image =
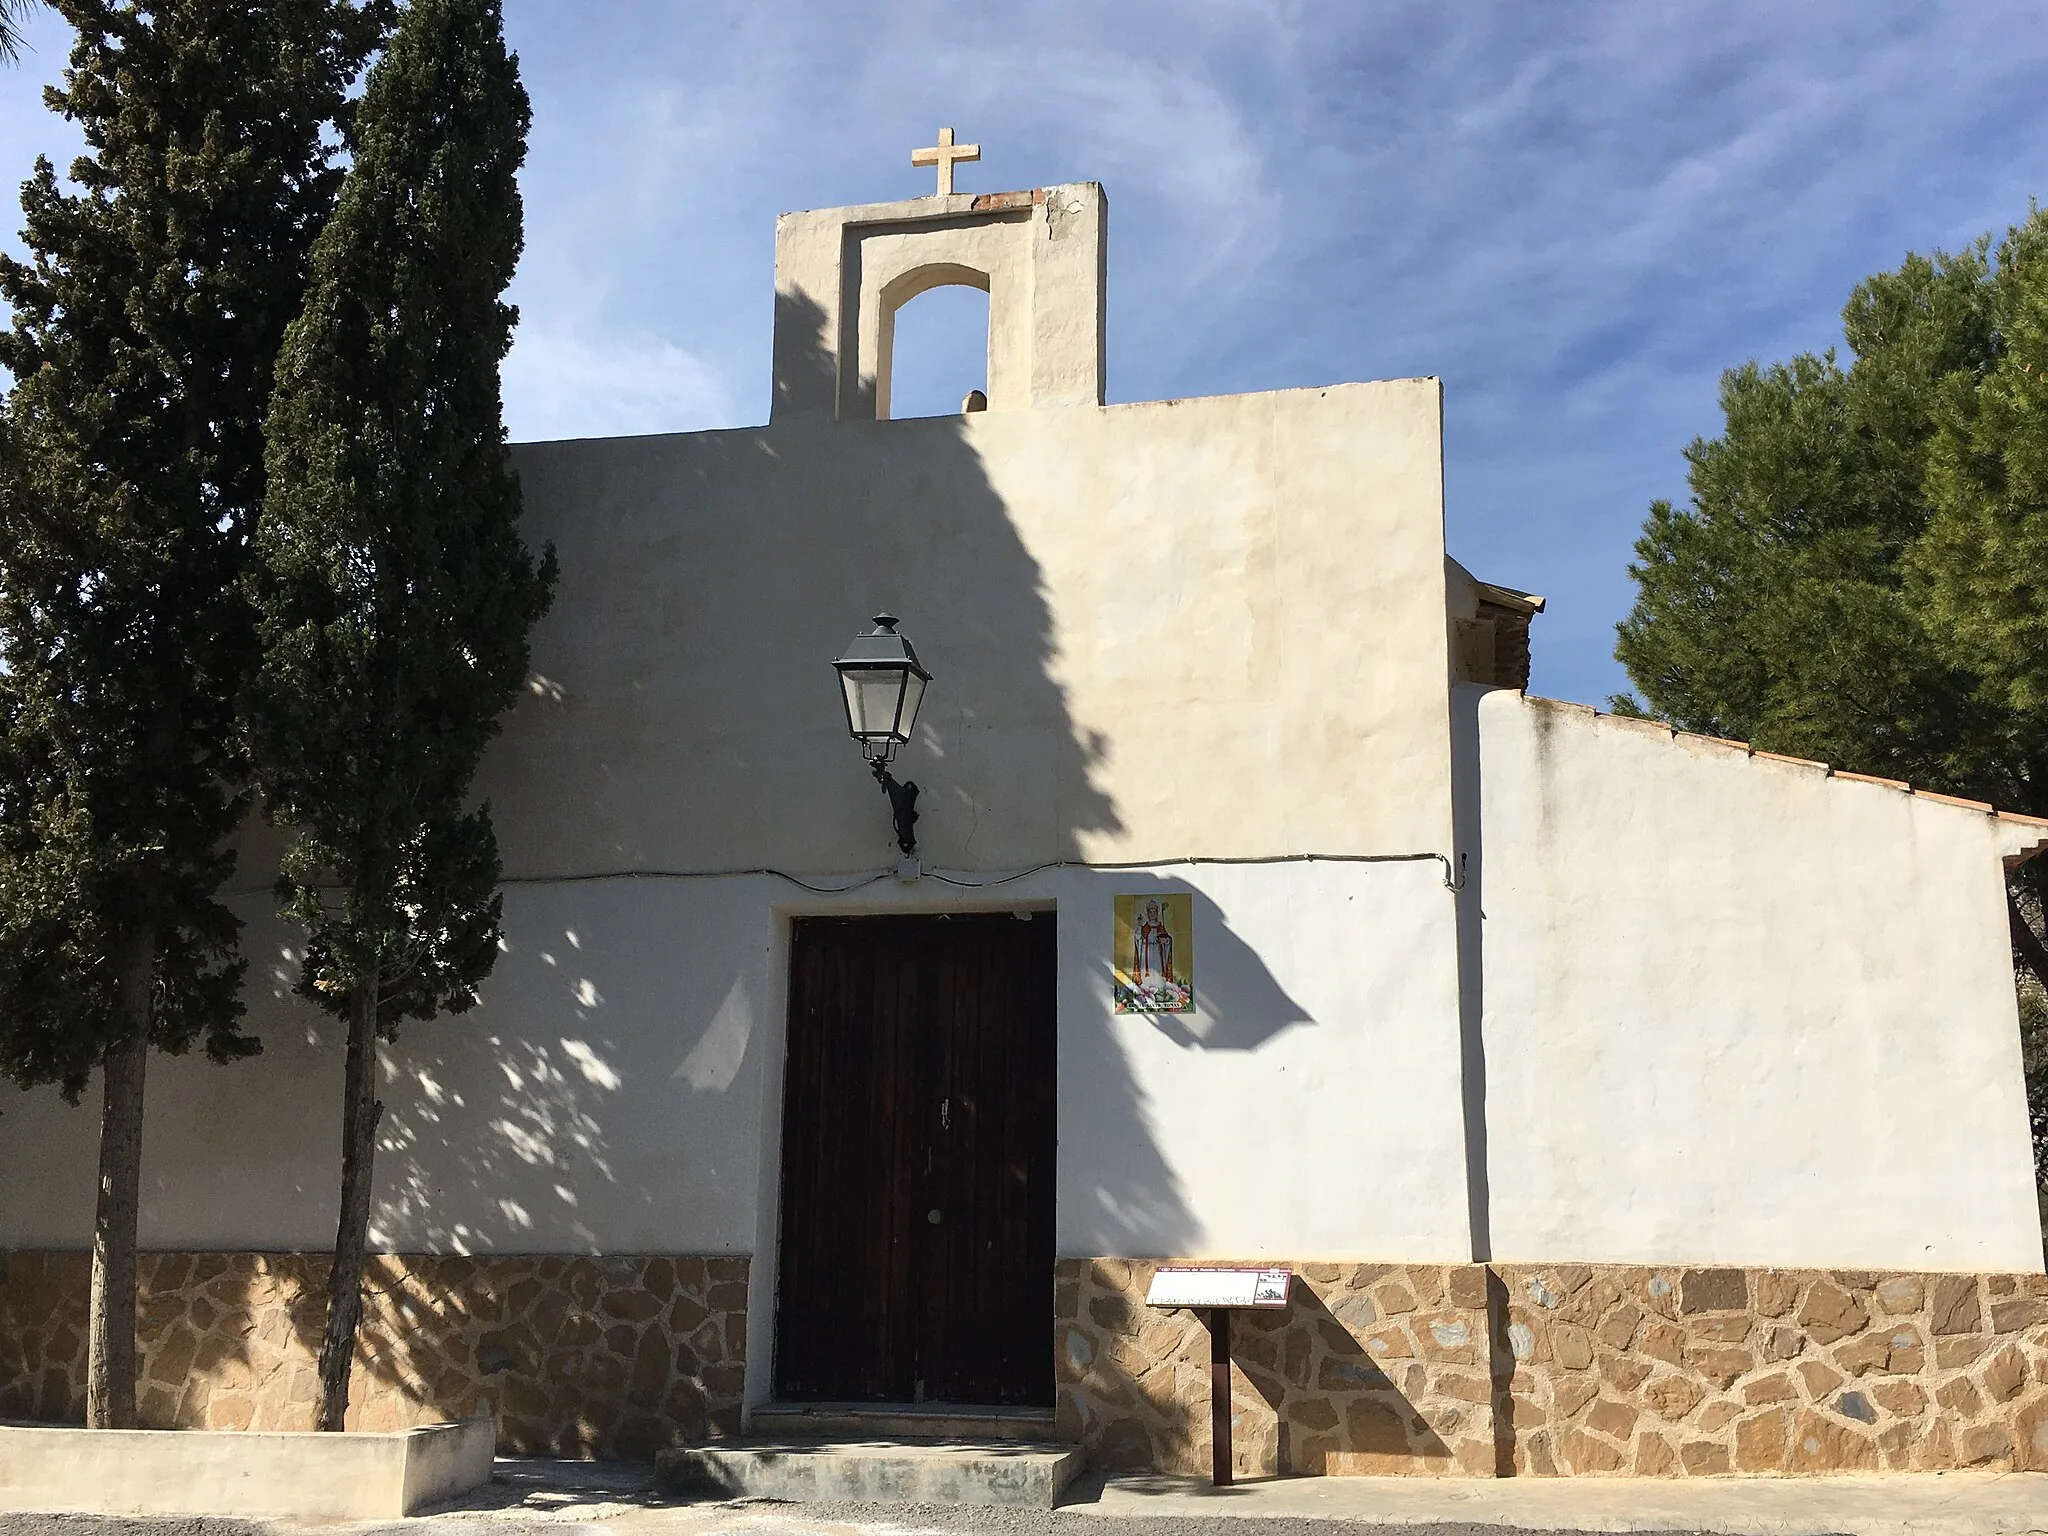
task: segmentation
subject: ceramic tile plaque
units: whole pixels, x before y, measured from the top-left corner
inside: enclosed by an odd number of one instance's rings
[[[1192,893],[1181,891],[1115,896],[1112,960],[1115,1013],[1185,1013],[1194,1011]]]

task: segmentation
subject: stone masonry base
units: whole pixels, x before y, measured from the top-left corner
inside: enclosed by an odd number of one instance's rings
[[[1304,1262],[1285,1313],[1239,1313],[1233,1328],[1235,1458],[1240,1472],[1659,1476],[1986,1469],[2048,1471],[2048,1277],[2026,1274],[1931,1274],[1592,1265],[1430,1266]],[[350,1427],[381,1430],[497,1412],[505,1452],[638,1458],[740,1429],[750,1262],[743,1257],[377,1256],[369,1268]],[[148,1427],[295,1429],[311,1427],[326,1262],[310,1255],[148,1254],[142,1259],[140,1415]],[[1071,1258],[1056,1265],[1053,1338],[1058,1430],[1110,1469],[1208,1470],[1208,1338],[1204,1319],[1143,1304],[1155,1263]],[[82,1420],[87,1256],[76,1253],[0,1253],[0,1419]]]
[[[370,1260],[348,1416],[351,1429],[384,1430],[497,1413],[501,1452],[648,1459],[661,1447],[736,1432],[743,1393],[748,1261],[743,1257],[543,1256],[437,1257],[385,1255]],[[315,1365],[325,1314],[326,1259],[305,1255],[155,1253],[142,1256],[139,1311],[140,1419],[146,1428],[310,1429],[317,1398]],[[0,1416],[74,1424],[83,1420],[88,1257],[78,1253],[0,1253]]]
[[[1788,1475],[1965,1468],[2048,1471],[2048,1276],[2025,1274],[1922,1274],[1586,1265],[1413,1266],[1303,1263],[1286,1313],[1238,1313],[1233,1324],[1233,1452],[1239,1472],[1459,1475]],[[1201,1317],[1144,1305],[1154,1262],[1062,1259],[1055,1284],[1058,1429],[1109,1468],[1205,1472],[1210,1464],[1208,1334]]]

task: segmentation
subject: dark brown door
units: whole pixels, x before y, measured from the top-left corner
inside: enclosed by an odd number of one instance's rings
[[[782,1400],[1048,1405],[1052,1402],[1051,1321],[1054,1204],[1055,920],[1044,913],[797,920],[794,926],[784,1113],[776,1390]]]

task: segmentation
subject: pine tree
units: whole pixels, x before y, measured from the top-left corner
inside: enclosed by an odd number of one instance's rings
[[[18,60],[21,44],[21,27],[34,0],[0,0],[0,63],[13,63]]]
[[[1933,514],[1911,564],[1915,594],[1926,603],[1934,632],[1997,705],[2048,718],[2048,493],[2048,214],[2036,209],[2000,243],[1985,281],[1985,302],[1997,343],[1983,367],[1944,379],[1935,401],[1936,432],[1929,450],[1928,491]]]
[[[1842,369],[1831,354],[1730,370],[1721,382],[1725,432],[1687,449],[1692,505],[1653,504],[1631,570],[1640,591],[1616,651],[1650,707],[1680,725],[2037,814],[2048,811],[2048,478],[2048,215],[2036,212],[1994,249],[1988,237],[1956,255],[1917,256],[1858,285],[1842,315],[1853,363]],[[2048,945],[2040,930],[2048,873],[2037,861],[2012,873],[2010,918],[2017,959],[2048,984]]]
[[[330,132],[380,29],[369,9],[334,0],[56,0],[77,34],[62,86],[47,92],[51,107],[80,124],[88,147],[63,187],[46,159],[22,190],[31,263],[0,258],[0,290],[14,311],[0,354],[15,380],[0,423],[0,1071],[23,1086],[56,1082],[74,1102],[98,1069],[103,1103],[89,1326],[88,1423],[115,1428],[134,1423],[136,1238],[145,1062],[149,1046],[233,1060],[258,1048],[239,1028],[237,922],[216,896],[233,863],[223,844],[243,809],[233,710],[254,656],[252,616],[238,588],[264,483],[261,428],[278,340],[301,299],[308,250],[336,190]]]
[[[1842,316],[1851,365],[1827,355],[1732,369],[1722,378],[1723,435],[1688,447],[1690,506],[1655,503],[1636,547],[1638,597],[1616,651],[1651,710],[1683,727],[2048,816],[2048,215],[2036,209],[1995,248],[1987,236],[1957,255],[1916,256],[1857,285]],[[2048,859],[2008,871],[2008,923],[2028,1024],[2028,1069],[2041,1191],[2048,1202],[2048,1053],[2041,1049],[2040,987],[2048,984]]]
[[[297,831],[283,865],[293,915],[308,931],[298,990],[348,1023],[341,1204],[320,1368],[322,1429],[343,1428],[372,1193],[377,1039],[392,1037],[400,1021],[467,1009],[495,959],[501,909],[498,854],[487,806],[471,806],[470,785],[481,754],[526,675],[529,631],[548,606],[555,573],[551,549],[536,569],[519,536],[520,491],[506,461],[498,374],[517,314],[501,301],[523,242],[517,181],[530,109],[503,38],[499,0],[413,0],[368,81],[358,114],[355,158],[332,219],[316,244],[304,309],[285,339],[268,427],[269,480],[250,589],[259,608],[264,659],[245,700],[248,740],[271,817]]]

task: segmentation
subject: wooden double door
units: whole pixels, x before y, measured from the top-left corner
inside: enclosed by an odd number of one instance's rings
[[[1053,913],[1007,914],[800,919],[794,924],[785,1091],[775,1383],[782,1401],[1051,1405],[1052,1317],[1056,932]]]

